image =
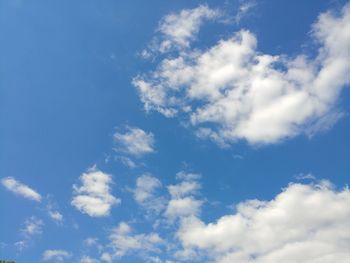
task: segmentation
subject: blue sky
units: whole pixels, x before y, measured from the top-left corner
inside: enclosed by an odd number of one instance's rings
[[[315,262],[346,262],[350,256],[350,194],[347,186],[350,180],[350,106],[349,88],[350,80],[350,4],[345,1],[264,1],[44,1],[0,0],[0,209],[0,259],[12,259],[18,262],[78,262],[86,263],[107,262],[236,262],[240,263]]]

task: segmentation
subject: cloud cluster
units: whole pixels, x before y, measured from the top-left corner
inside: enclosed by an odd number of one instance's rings
[[[162,208],[156,211],[162,215],[162,219],[157,220],[157,231],[139,234],[134,232],[128,223],[122,222],[110,231],[107,245],[99,245],[96,239],[90,238],[85,241],[85,245],[98,247],[100,260],[106,262],[120,261],[123,256],[133,255],[141,258],[146,262],[209,262],[226,263],[230,262],[249,263],[277,263],[281,262],[294,263],[330,263],[335,262],[346,263],[350,255],[350,192],[348,188],[338,190],[328,181],[316,181],[313,176],[310,184],[291,183],[271,200],[247,200],[237,204],[233,212],[222,216],[213,221],[201,217],[203,209],[207,208],[205,199],[201,198],[201,186],[199,174],[180,172],[176,176],[178,182],[167,186],[169,196],[163,196],[155,193],[163,184],[157,179],[148,175],[140,176],[137,180],[134,196],[135,200],[142,206],[154,198],[163,198]]]
[[[167,186],[168,191],[170,196],[161,195],[160,191],[163,186],[158,178],[148,175],[143,175],[137,178],[136,182],[136,186],[133,190],[135,201],[147,212],[147,216],[162,214],[165,220],[171,222],[185,216],[194,215],[198,215],[201,206],[203,202],[197,199],[196,196],[201,186],[198,180],[201,175],[190,173],[180,172],[175,176],[179,183]],[[155,223],[157,226],[163,219],[159,219]]]
[[[212,222],[202,219],[200,215],[205,203],[200,197],[200,175],[191,173],[179,172],[176,177],[180,182],[166,186],[171,197],[163,199],[168,201],[161,211],[164,219],[159,221],[158,230],[166,229],[167,233],[163,238],[154,232],[147,234],[133,234],[130,225],[122,223],[112,231],[109,238],[111,242],[105,247],[112,248],[112,252],[105,252],[103,256],[110,259],[109,263],[130,253],[138,255],[150,262],[168,262],[163,257],[171,259],[175,262],[181,261],[226,263],[230,262],[249,263],[276,263],[280,262],[297,263],[326,263],[337,262],[346,263],[350,255],[350,220],[350,192],[348,188],[337,191],[329,181],[313,181],[309,184],[291,183],[271,200],[246,200],[236,205],[233,213],[224,215]],[[139,193],[137,199],[141,202],[154,196],[154,190],[161,186],[161,182],[153,177],[144,176],[139,178],[139,185],[146,186]]]
[[[216,262],[224,263],[229,262],[252,263],[275,263],[280,262],[297,263],[328,263],[337,262],[346,263],[350,257],[350,192],[348,188],[337,192],[328,181],[317,185],[291,184],[271,201],[249,200],[238,204],[234,214],[222,216],[216,222],[206,223],[197,217],[191,216],[183,219],[177,235],[184,248],[190,251],[195,252],[206,258],[211,258]]]
[[[224,146],[238,140],[244,140],[252,144],[271,144],[303,133],[312,134],[318,132],[324,127],[332,126],[341,115],[335,108],[338,97],[343,87],[350,83],[350,5],[346,5],[339,13],[328,12],[321,14],[312,28],[312,39],[317,45],[316,56],[309,56],[302,53],[294,57],[283,55],[275,56],[258,52],[256,36],[247,30],[240,30],[227,39],[222,39],[210,48],[203,50],[191,47],[180,52],[176,56],[172,53],[160,61],[155,70],[135,77],[133,82],[147,111],[155,110],[168,117],[178,116],[187,120],[189,124],[197,128],[196,134],[202,138],[209,138]],[[179,31],[187,32],[184,44],[179,41],[172,41],[180,47],[188,45],[197,31],[201,23],[196,23],[196,30],[186,30],[186,18],[197,15],[198,9],[186,10],[187,16],[180,14],[172,15],[172,19],[163,20],[164,27],[171,28],[170,24],[176,25]]]
[[[121,200],[113,196],[111,193],[112,176],[101,171],[96,169],[96,167],[93,167],[86,172],[80,176],[81,186],[73,185],[74,192],[74,196],[72,200],[71,204],[80,211],[89,215],[93,217],[99,217],[108,216],[113,205],[119,204]]]
[[[28,186],[18,181],[12,177],[8,177],[1,179],[1,182],[4,187],[10,191],[27,199],[33,200],[39,202],[40,202],[42,198],[40,194]]]
[[[115,132],[114,136],[114,140],[118,146],[116,150],[130,155],[138,157],[146,154],[154,152],[154,136],[152,133],[148,133],[143,130],[139,128],[133,127],[127,127],[127,131],[124,133]]]

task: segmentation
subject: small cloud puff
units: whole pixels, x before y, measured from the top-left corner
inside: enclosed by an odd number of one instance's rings
[[[80,211],[89,215],[93,217],[99,217],[108,216],[113,205],[119,204],[121,200],[113,196],[111,193],[112,176],[99,170],[95,166],[86,172],[81,175],[80,178],[81,186],[73,185],[74,195],[71,204]]]
[[[143,130],[139,128],[133,127],[128,126],[126,132],[122,133],[117,132],[113,135],[115,143],[116,141],[117,146],[116,150],[123,153],[138,157],[149,153],[153,153],[155,151],[154,148],[155,141],[153,133],[148,133]],[[127,163],[131,164],[130,162]]]

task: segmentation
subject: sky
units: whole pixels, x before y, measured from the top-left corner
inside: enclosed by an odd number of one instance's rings
[[[350,256],[350,139],[350,2],[343,0],[263,0],[153,1],[39,0],[0,0],[0,258],[17,262],[69,262],[92,263],[128,262],[173,263],[186,262],[247,263],[348,263]]]

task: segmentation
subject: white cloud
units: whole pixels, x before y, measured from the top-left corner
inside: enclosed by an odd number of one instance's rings
[[[248,15],[254,7],[256,7],[257,4],[255,0],[241,0],[238,9],[238,11],[235,16],[235,22],[238,24],[244,17]]]
[[[80,259],[80,263],[99,263],[100,261],[98,260],[85,255],[86,256],[84,256]]]
[[[42,220],[34,216],[31,216],[31,217],[25,220],[24,225],[20,230],[23,239],[18,241],[14,243],[15,247],[20,251],[27,247],[33,241],[34,237],[42,234],[43,222]]]
[[[165,52],[170,50],[176,48],[180,49],[189,47],[191,42],[195,39],[200,27],[205,20],[212,20],[218,17],[219,15],[218,11],[211,9],[207,6],[202,5],[198,7],[193,9],[183,9],[180,13],[176,14],[170,14],[164,17],[160,22],[158,30],[162,35],[162,40],[156,48],[158,52]]]
[[[131,169],[133,169],[137,167],[136,163],[134,161],[127,157],[123,156],[117,156],[116,159],[120,161],[122,164]]]
[[[53,201],[52,200],[52,196],[49,195],[47,199],[48,204],[47,205],[47,212],[50,218],[56,222],[57,223],[62,223],[63,221],[63,215],[58,211],[56,203]]]
[[[119,204],[121,200],[113,196],[111,193],[112,176],[108,174],[96,169],[96,167],[93,167],[79,177],[82,185],[80,187],[73,185],[74,192],[74,196],[72,200],[71,204],[75,207],[80,211],[89,215],[89,216],[96,217],[108,216],[113,205]]]
[[[162,183],[156,178],[149,175],[143,175],[137,178],[136,185],[135,189],[133,190],[134,196],[135,201],[145,209],[150,214],[157,214],[164,209],[164,205],[165,199],[157,195],[157,190],[162,187]]]
[[[350,193],[348,188],[338,192],[327,182],[323,182],[318,185],[291,184],[271,201],[248,200],[237,205],[236,214],[226,215],[211,223],[205,223],[199,218],[194,216],[185,218],[181,221],[181,226],[177,235],[185,250],[193,252],[197,250],[197,254],[221,263],[231,262],[250,263],[276,263],[280,262],[293,263],[328,263],[337,262],[346,263],[350,257]]]
[[[134,156],[141,156],[150,153],[154,153],[154,135],[151,133],[147,133],[143,130],[139,128],[133,127],[127,127],[127,131],[124,133],[120,133],[116,132],[114,135],[114,139],[118,146],[117,150]]]
[[[161,61],[154,71],[137,76],[133,81],[146,110],[155,110],[168,117],[177,116],[186,120],[197,129],[197,135],[202,138],[209,138],[224,146],[239,140],[245,140],[251,144],[270,144],[305,133],[314,134],[325,126],[319,123],[326,123],[328,129],[341,116],[335,107],[338,98],[344,86],[349,85],[350,81],[350,5],[346,5],[339,14],[329,12],[321,14],[312,28],[312,38],[319,46],[316,57],[300,54],[292,58],[285,55],[274,56],[257,51],[257,40],[254,34],[246,30],[240,30],[227,39],[222,39],[208,49],[202,51],[195,49],[182,50],[177,57],[172,53]],[[185,44],[178,44],[179,48]]]
[[[316,181],[316,177],[313,174],[309,173],[303,174],[305,173],[301,173],[296,175],[293,177],[297,180],[312,180]]]
[[[195,196],[198,192],[201,187],[197,180],[200,178],[200,175],[191,173],[179,172],[176,177],[182,181],[177,184],[168,186],[168,190],[171,196],[171,198],[168,203],[164,214],[166,218],[172,222],[176,219],[180,219],[191,216],[199,215],[200,209],[203,202],[195,198]]]
[[[40,202],[42,198],[40,194],[31,188],[24,184],[23,184],[12,177],[8,177],[1,179],[1,182],[5,188],[6,188],[10,191],[27,199],[33,200],[39,202]]]
[[[38,235],[42,233],[43,220],[37,218],[34,216],[33,216],[31,217],[25,221],[24,228],[22,228],[22,232],[26,238],[30,239],[31,236]]]
[[[193,193],[200,189],[200,187],[201,187],[199,183],[195,181],[182,181],[181,183],[174,185],[172,185],[168,186],[169,193],[170,193],[173,198],[180,198],[187,195],[189,193]]]
[[[160,252],[159,246],[164,242],[157,233],[141,234],[133,234],[130,226],[126,222],[121,222],[118,226],[111,231],[110,237],[110,244],[107,246],[112,248],[112,253],[104,253],[104,260],[108,262],[108,259],[119,259],[127,254],[132,253],[133,255],[140,254],[145,255],[149,253],[156,253]]]
[[[42,259],[45,261],[65,262],[64,261],[71,257],[71,253],[65,250],[47,250],[43,252]]]
[[[91,248],[95,248],[99,253],[102,252],[103,248],[103,247],[99,242],[98,238],[88,237],[90,238],[86,238],[83,242],[83,245],[86,247]]]
[[[98,245],[98,239],[96,238],[88,237],[90,238],[86,238],[83,243],[84,243],[85,246],[94,246]]]
[[[168,262],[162,257],[169,257],[177,262],[181,261],[229,263],[233,262],[246,263],[277,263],[281,262],[292,263],[328,263],[335,262],[346,263],[350,255],[350,220],[350,192],[348,188],[337,190],[327,180],[319,183],[302,184],[298,183],[290,184],[271,200],[265,201],[253,199],[239,203],[232,214],[225,215],[212,222],[200,218],[203,201],[199,198],[201,186],[199,182],[200,175],[181,172],[176,177],[179,182],[168,186],[170,198],[163,214],[168,221],[160,221],[165,224],[158,227],[166,231],[166,239],[162,239],[157,232],[139,234],[134,232],[128,223],[122,222],[110,232],[108,243],[99,250],[100,260],[109,263],[119,260],[123,257],[129,255],[140,257],[146,262]],[[161,186],[159,180],[149,176],[141,176],[139,182],[140,191],[137,198],[141,203],[154,196],[154,190]],[[98,240],[91,238],[83,242],[87,245],[95,246]],[[177,224],[168,224],[170,221]]]
[[[58,211],[53,210],[49,210],[48,213],[51,219],[52,219],[57,222],[62,222],[63,220],[63,215]]]
[[[165,212],[165,216],[172,221],[177,218],[181,218],[199,214],[200,208],[202,204],[202,201],[198,200],[193,197],[189,196],[190,197],[185,197],[181,198],[171,199],[168,204],[167,208]]]
[[[103,254],[102,252],[101,259],[102,261],[106,262],[111,263],[113,259],[112,260],[112,255],[106,252],[104,252]]]

